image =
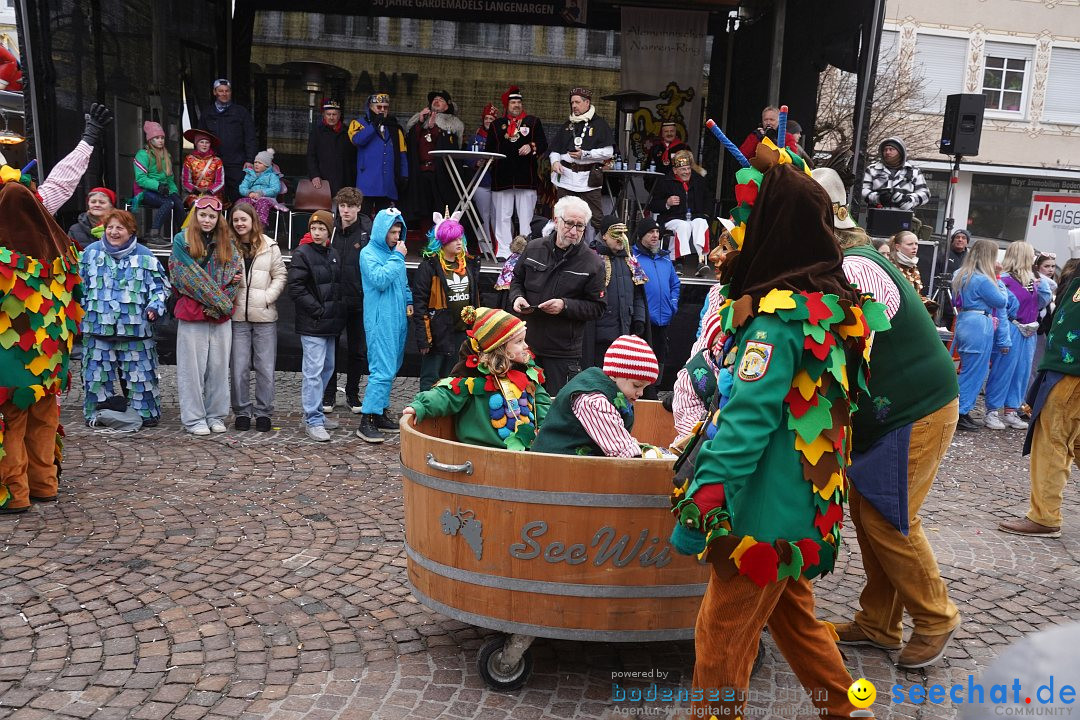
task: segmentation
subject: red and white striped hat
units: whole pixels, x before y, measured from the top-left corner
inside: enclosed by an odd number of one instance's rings
[[[653,383],[658,379],[659,371],[658,361],[652,349],[643,339],[632,335],[624,335],[619,337],[611,344],[604,357],[603,372],[610,377],[619,377]]]

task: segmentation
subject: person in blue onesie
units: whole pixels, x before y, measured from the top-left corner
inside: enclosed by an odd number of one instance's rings
[[[1010,343],[1007,309],[1007,297],[1011,295],[997,278],[995,268],[997,244],[989,240],[978,240],[968,251],[961,267],[955,272],[952,283],[955,304],[958,311],[955,329],[954,347],[959,354],[961,361],[959,379],[959,417],[957,428],[963,430],[978,430],[983,425],[972,419],[970,413],[988,376],[992,352],[997,347],[1002,355],[1007,354]]]
[[[385,439],[382,432],[398,432],[398,424],[387,414],[392,383],[402,363],[409,319],[412,314],[412,294],[407,277],[405,263],[406,247],[404,241],[406,227],[400,211],[389,207],[379,212],[374,219],[369,242],[360,252],[359,261],[364,297],[364,325],[367,342],[369,377],[362,404],[360,426],[356,432],[357,436],[369,443],[382,443]]]

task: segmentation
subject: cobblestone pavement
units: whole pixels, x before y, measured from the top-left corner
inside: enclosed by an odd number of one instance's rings
[[[667,672],[666,685],[688,685],[693,659],[693,643],[609,644],[537,640],[532,681],[519,693],[489,692],[475,670],[475,651],[490,632],[447,619],[417,603],[407,587],[396,441],[372,448],[351,435],[356,419],[339,408],[347,421],[328,445],[310,442],[299,427],[297,375],[279,374],[277,429],[193,439],[179,429],[172,368],[164,368],[165,415],[161,426],[132,435],[106,435],[83,426],[77,389],[66,398],[63,414],[69,434],[59,503],[39,505],[23,516],[0,518],[0,718],[227,718],[289,720],[328,718],[605,718],[619,716],[611,699],[612,673],[638,670]],[[994,524],[1026,507],[1027,461],[1019,456],[1019,431],[958,434],[924,511],[924,522],[965,623],[943,663],[924,672],[898,672],[890,652],[856,647],[846,652],[852,673],[875,682],[881,698],[892,684],[965,682],[1010,643],[1038,629],[1080,618],[1078,495],[1072,487],[1066,497],[1064,537],[1059,540],[1022,539],[997,533]],[[852,540],[834,573],[816,583],[821,617],[839,620],[852,616],[863,580],[858,549]],[[750,688],[761,697],[776,697],[772,717],[794,718],[788,698],[799,698],[797,680],[773,644],[766,638],[767,659]],[[878,718],[954,718],[955,707],[896,705],[877,702]],[[395,387],[394,408],[400,409],[416,382],[405,378]],[[803,698],[797,711],[811,710]]]

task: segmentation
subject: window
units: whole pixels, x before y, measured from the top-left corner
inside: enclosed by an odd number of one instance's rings
[[[1080,124],[1080,106],[1077,102],[1077,89],[1080,85],[1080,50],[1074,49],[1054,47],[1051,52],[1051,57],[1047,79],[1045,104],[1042,119],[1047,122],[1075,124]]]
[[[986,109],[1022,114],[1026,111],[1025,93],[1027,69],[1032,56],[1032,46],[1007,43],[987,43],[985,47],[985,60],[982,85],[982,90],[986,98]]]
[[[492,50],[509,50],[509,27],[505,25],[500,25],[481,23],[463,23],[458,23],[457,36],[458,45],[463,46],[481,48]]]
[[[586,41],[585,54],[591,56],[598,56],[615,58],[619,57],[620,51],[620,33],[616,31],[598,30],[586,30]]]
[[[879,65],[884,65],[895,60],[898,53],[899,32],[894,30],[882,30],[878,56],[879,60]]]
[[[337,35],[347,35],[348,31],[347,22],[348,18],[344,15],[334,14],[324,14],[322,17],[322,31],[324,34]]]
[[[923,82],[922,107],[916,109],[935,114],[943,112],[947,96],[963,92],[963,78],[969,41],[965,38],[919,34],[916,41],[914,65],[913,71],[922,76]]]
[[[589,55],[606,55],[608,51],[608,35],[607,31],[601,30],[588,30],[586,40],[586,53]]]

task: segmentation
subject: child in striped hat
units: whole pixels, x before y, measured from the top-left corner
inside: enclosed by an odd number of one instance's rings
[[[633,335],[622,335],[614,341],[605,354],[602,368],[591,367],[576,375],[557,395],[541,432],[533,446],[533,451],[556,454],[605,456],[626,458],[658,455],[656,449],[640,443],[630,434],[634,422],[633,403],[642,396],[646,387],[658,380],[659,368],[655,354],[645,340]]]
[[[542,370],[536,365],[525,341],[525,322],[502,310],[468,306],[462,310],[462,317],[470,328],[459,352],[460,359],[447,378],[442,379],[429,390],[418,393],[402,413],[414,424],[432,416],[454,416],[457,440],[464,443],[509,450],[529,450],[540,424],[544,422],[551,400],[543,386]]]

